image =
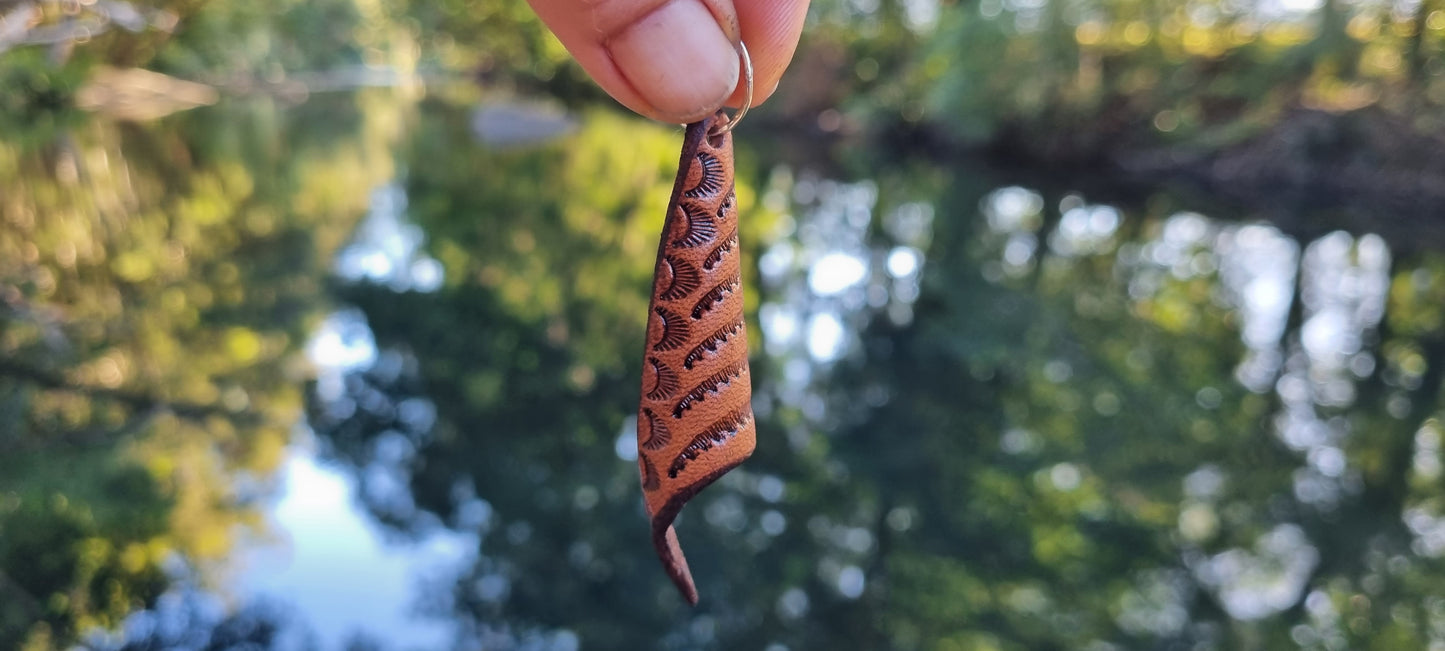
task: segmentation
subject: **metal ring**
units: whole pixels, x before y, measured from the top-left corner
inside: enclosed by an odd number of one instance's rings
[[[745,82],[745,93],[743,103],[736,114],[731,117],[727,122],[717,127],[712,133],[719,135],[728,133],[739,123],[749,110],[753,97],[754,72],[747,49],[740,39],[736,44],[736,48],[739,55],[741,68]]]

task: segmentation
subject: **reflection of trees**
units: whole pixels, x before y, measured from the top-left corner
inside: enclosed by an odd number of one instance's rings
[[[366,285],[343,290],[343,296],[363,309],[380,345],[403,348],[405,355],[383,355],[381,366],[347,378],[344,397],[315,405],[311,424],[340,455],[355,462],[366,480],[381,476],[387,454],[380,443],[403,435],[421,448],[401,465],[414,511],[389,493],[364,486],[362,493],[373,513],[403,530],[423,534],[436,513],[455,526],[477,527],[482,535],[481,559],[469,574],[435,590],[449,593],[466,632],[484,639],[526,639],[540,629],[571,628],[589,645],[624,648],[659,635],[685,610],[656,564],[641,514],[636,465],[617,459],[626,414],[635,408],[646,294],[663,210],[676,163],[676,133],[603,114],[591,115],[573,137],[538,149],[478,152],[456,144],[468,140],[466,115],[438,107],[416,138],[409,160],[408,200],[414,221],[428,228],[429,251],[446,266],[446,284],[434,294],[396,294]],[[745,548],[706,536],[695,541],[699,575],[747,572]],[[420,397],[435,405],[435,422],[424,435],[402,421],[403,405]],[[704,589],[704,598],[721,608],[729,588],[721,580]],[[753,209],[750,231],[766,229],[765,211]],[[740,204],[754,204],[751,186],[739,182]]]
[[[235,612],[222,615],[220,605],[195,592],[177,591],[166,594],[155,610],[137,615],[128,621],[126,639],[118,644],[97,644],[98,648],[110,651],[157,651],[180,648],[213,651],[241,649],[315,648],[316,642],[283,606],[266,602],[253,603]],[[347,648],[352,649],[368,648],[358,643]]]
[[[1142,302],[1134,302],[1112,256],[1049,253],[1050,242],[1039,243],[1032,271],[989,282],[989,260],[1003,248],[971,221],[941,219],[914,328],[874,327],[864,350],[890,353],[870,356],[844,385],[883,383],[891,400],[839,436],[853,452],[850,477],[871,476],[876,495],[877,534],[889,551],[876,560],[863,601],[882,612],[876,634],[896,647],[946,639],[960,645],[995,644],[1007,648],[1074,648],[1093,639],[1135,645],[1146,639],[1197,638],[1181,614],[1138,617],[1127,611],[1143,606],[1190,609],[1197,627],[1221,613],[1189,587],[1177,533],[1184,477],[1200,466],[1288,468],[1288,459],[1257,430],[1267,404],[1236,387],[1230,378],[1239,345],[1221,310],[1207,310],[1208,282],[1177,283]],[[979,205],[985,189],[973,186],[947,193],[941,205]],[[1203,386],[1221,392],[1230,409],[1212,412],[1194,401]],[[1268,490],[1287,484],[1279,473],[1250,472],[1240,478]]]
[[[1220,282],[1207,265],[1191,273],[1191,255],[1216,255],[1207,243],[1184,256],[1182,266],[1151,271],[1165,242],[1156,229],[1193,220],[1146,222],[1142,233],[1093,255],[1065,254],[1057,241],[1069,223],[1068,215],[1017,280],[1001,280],[1004,287],[1030,288],[1030,299],[1009,291],[992,300],[969,289],[973,267],[949,268],[946,256],[934,261],[935,299],[965,314],[919,312],[920,324],[932,322],[945,332],[973,334],[961,355],[957,344],[914,352],[928,338],[908,332],[890,339],[891,364],[904,366],[891,403],[861,429],[866,432],[907,431],[929,451],[902,465],[913,470],[930,459],[948,459],[930,475],[954,479],[945,486],[959,502],[945,505],[921,496],[923,522],[960,523],[929,542],[929,526],[914,534],[925,548],[948,549],[919,580],[934,587],[950,584],[937,574],[952,561],[957,586],[973,580],[981,592],[978,603],[938,619],[924,639],[971,634],[969,623],[996,636],[1003,621],[1003,639],[1066,647],[1073,634],[1138,644],[1150,639],[1200,640],[1231,648],[1300,644],[1332,647],[1386,636],[1409,648],[1429,642],[1429,590],[1389,576],[1424,573],[1435,564],[1405,523],[1428,529],[1412,498],[1433,504],[1439,495],[1406,497],[1404,486],[1419,487],[1420,435],[1438,415],[1439,379],[1428,372],[1443,362],[1433,332],[1400,342],[1392,324],[1409,319],[1414,296],[1404,286],[1434,287],[1420,259],[1395,261],[1393,299],[1379,328],[1363,328],[1360,354],[1380,360],[1373,373],[1363,371],[1359,400],[1308,406],[1320,426],[1341,435],[1349,453],[1343,473],[1327,461],[1330,445],[1302,442],[1282,419],[1285,395],[1246,393],[1232,378],[1240,347],[1234,342],[1239,312],[1220,302]],[[920,414],[950,415],[944,405],[977,395],[1001,417],[976,433],[971,423],[917,423]],[[1330,381],[1299,349],[1305,323],[1296,317],[1279,340],[1291,353],[1277,379],[1312,364],[1306,383]],[[1282,589],[1280,569],[1254,563],[1271,557],[1272,545],[1285,558],[1308,558],[1296,589]],[[987,533],[984,551],[1004,540],[1014,545],[998,557],[961,544],[977,532]],[[1320,471],[1343,492],[1334,503],[1314,497]],[[1400,348],[1414,365],[1416,381],[1401,381]],[[900,609],[901,631],[929,621]],[[1422,614],[1420,620],[1395,621],[1375,610]],[[886,571],[887,595],[910,585]],[[906,472],[880,482],[884,486],[909,485]],[[1357,620],[1343,612],[1360,603],[1369,605]],[[1355,278],[1343,292],[1360,292],[1368,278]],[[990,348],[1012,351],[1008,357],[989,359]],[[1382,381],[1393,385],[1383,394],[1367,387]],[[1008,592],[1031,583],[1040,594]],[[968,321],[999,323],[983,331]],[[889,439],[881,433],[872,451]]]
[[[0,163],[10,181],[0,214],[0,439],[6,452],[0,459],[0,646],[65,647],[91,626],[113,627],[130,611],[151,602],[167,584],[167,563],[196,563],[202,570],[226,555],[236,527],[259,524],[248,503],[265,490],[300,406],[295,352],[317,310],[325,262],[366,207],[354,188],[377,184],[391,173],[388,141],[397,124],[396,101],[375,95],[336,100],[280,116],[264,105],[218,107],[173,120],[159,130],[91,122],[42,147],[0,148]],[[352,124],[352,128],[314,138],[309,123]],[[352,101],[367,108],[363,118]]]
[[[641,291],[650,262],[642,244],[656,228],[649,207],[632,205],[663,195],[670,143],[641,133],[628,146],[652,154],[624,157],[600,133],[617,127],[594,117],[569,147],[471,154],[429,143],[461,141],[461,119],[445,116],[421,136],[411,160],[410,202],[449,278],[437,294],[397,294],[366,286],[344,288],[391,354],[376,368],[351,375],[343,400],[315,403],[311,418],[317,432],[379,488],[363,492],[373,513],[398,529],[422,535],[437,519],[482,532],[480,561],[426,605],[463,622],[464,634],[508,644],[569,628],[589,647],[714,646],[721,648],[1079,648],[1095,642],[1146,648],[1352,647],[1383,639],[1404,649],[1427,645],[1440,619],[1431,600],[1445,546],[1445,503],[1440,496],[1442,267],[1430,254],[1399,253],[1377,272],[1389,281],[1382,316],[1351,320],[1360,347],[1329,367],[1306,330],[1326,309],[1311,288],[1279,305],[1279,332],[1240,336],[1251,321],[1231,254],[1245,238],[1287,237],[1275,231],[1159,212],[1167,201],[1117,211],[1068,195],[1054,207],[1025,196],[1022,218],[997,219],[990,180],[971,170],[952,179],[908,172],[877,181],[885,206],[933,195],[939,216],[911,322],[872,317],[853,356],[811,371],[811,393],[794,402],[763,381],[792,373],[789,359],[759,359],[760,449],[743,469],[700,497],[682,528],[704,593],[700,610],[685,612],[656,569],[640,527],[635,471],[615,449],[634,399]],[[1375,239],[1306,246],[1285,282],[1313,282],[1324,259],[1361,279]],[[1334,438],[1302,439],[1290,423],[1317,423]],[[617,183],[592,191],[599,160]],[[435,419],[405,417],[420,401],[435,407]],[[1298,376],[1306,393],[1281,390]]]

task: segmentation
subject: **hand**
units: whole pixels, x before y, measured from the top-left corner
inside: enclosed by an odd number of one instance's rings
[[[672,123],[694,122],[724,105],[739,106],[744,98],[739,57],[733,44],[740,38],[747,47],[754,70],[753,106],[765,101],[775,89],[797,46],[809,0],[528,0],[536,12],[595,81],[616,100],[644,116]]]

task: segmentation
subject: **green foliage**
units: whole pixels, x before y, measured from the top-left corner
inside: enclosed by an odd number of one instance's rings
[[[224,78],[228,75],[250,75],[279,79],[288,73],[361,64],[362,45],[357,37],[363,21],[356,2],[349,0],[324,0],[319,2],[252,3],[219,3],[189,16],[179,27],[174,37],[156,53],[155,66],[162,71],[192,78]]]
[[[270,105],[224,105],[134,129],[90,120],[45,145],[0,147],[0,170],[12,183],[0,213],[0,420],[5,454],[0,457],[0,647],[66,648],[93,627],[115,628],[127,613],[151,604],[174,577],[161,570],[164,562],[184,561],[204,584],[211,569],[224,560],[240,527],[260,528],[258,514],[238,495],[238,476],[265,480],[276,470],[301,405],[300,386],[287,381],[298,369],[298,348],[325,306],[319,277],[368,204],[353,188],[374,186],[392,175],[392,141],[402,121],[405,100],[385,93],[330,98],[283,116]]]
[[[0,134],[5,134],[8,141],[16,145],[38,144],[52,141],[60,131],[76,123],[79,119],[72,107],[75,93],[83,80],[86,70],[83,65],[56,67],[48,61],[41,50],[27,49],[0,56],[0,88],[7,89],[0,97]]]
[[[58,639],[72,639],[79,633],[93,626],[114,627],[131,611],[157,597],[170,583],[158,567],[168,549],[156,540],[166,529],[164,514],[170,506],[159,494],[151,477],[140,468],[118,464],[114,458],[92,453],[86,458],[73,459],[62,475],[45,476],[60,469],[34,457],[20,460],[6,459],[6,485],[23,487],[20,492],[9,491],[5,508],[0,508],[0,593],[8,606],[0,610],[0,641],[12,647],[41,630]],[[37,594],[30,591],[34,586],[54,586],[58,589]]]
[[[421,36],[424,51],[431,62],[450,69],[477,70],[485,74],[498,74],[518,80],[525,77],[548,82],[559,75],[580,81],[580,71],[562,46],[524,1],[504,0],[483,6],[462,0],[442,0],[434,3],[421,0],[397,0],[398,10]]]
[[[1144,144],[1158,140],[1216,146],[1241,126],[1278,121],[1281,109],[1299,104],[1342,111],[1378,102],[1398,110],[1416,110],[1421,100],[1431,105],[1439,99],[1438,79],[1418,72],[1438,66],[1445,25],[1425,4],[1414,14],[1390,13],[1372,5],[1327,2],[1317,14],[1296,14],[1273,20],[1261,17],[1256,6],[1202,2],[1163,6],[1142,2],[1049,2],[1040,7],[1002,8],[993,3],[952,5],[944,12],[930,41],[901,73],[910,89],[927,99],[928,119],[971,141],[997,137],[1001,130],[1023,132],[1023,146],[1091,151],[1119,146],[1115,139]]]

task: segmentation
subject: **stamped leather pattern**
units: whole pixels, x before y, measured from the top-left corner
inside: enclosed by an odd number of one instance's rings
[[[731,134],[712,134],[712,126],[727,118],[722,112],[687,127],[678,173],[662,234],[654,275],[638,419],[639,470],[654,543],[665,569],[688,602],[697,604],[698,594],[672,525],[679,511],[692,496],[749,457],[756,445],[741,284],[741,271]]]

